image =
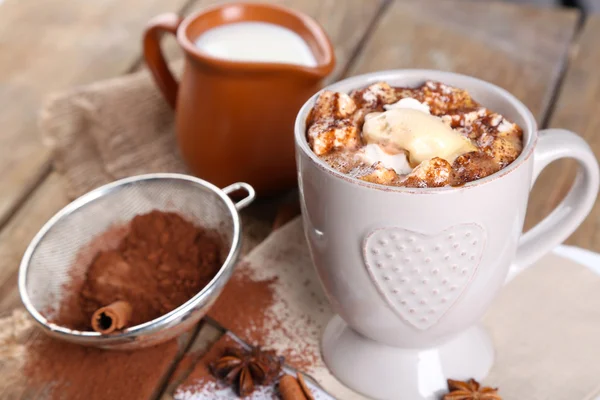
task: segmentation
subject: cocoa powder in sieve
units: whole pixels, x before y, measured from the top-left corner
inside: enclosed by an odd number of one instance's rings
[[[77,273],[83,280],[75,278],[64,288],[67,292],[62,301],[55,319],[56,323],[76,330],[90,330],[91,315],[98,309],[119,300],[129,302],[132,308],[132,314],[127,326],[134,326],[154,319],[171,311],[184,303],[199,292],[217,273],[221,265],[221,241],[217,232],[196,226],[175,213],[156,211],[134,217],[126,229],[119,227],[99,236],[98,240],[104,242],[114,241],[112,236],[119,236],[120,242],[116,248],[103,250],[96,254],[84,275]]]

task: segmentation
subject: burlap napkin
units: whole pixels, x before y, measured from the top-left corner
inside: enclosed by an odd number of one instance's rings
[[[53,149],[55,169],[64,177],[70,197],[76,197],[96,187],[114,180],[142,173],[159,172],[186,172],[185,167],[177,152],[174,131],[174,113],[164,100],[147,71],[137,73],[76,88],[48,99],[41,114],[40,125],[44,141]],[[181,69],[182,62],[176,62],[171,66],[176,72]]]
[[[597,353],[600,346],[600,277],[581,265],[556,255],[549,254],[506,286],[483,319],[492,335],[496,350],[496,362],[485,383],[499,387],[503,398],[509,400],[590,400],[600,395],[600,358]],[[218,321],[246,341],[272,348],[285,355],[290,363],[314,377],[326,390],[337,398],[345,400],[364,399],[341,384],[329,373],[320,356],[319,343],[321,332],[332,314],[311,262],[300,219],[296,219],[272,234],[246,257],[210,313]],[[253,302],[236,302],[234,293],[243,283],[252,294]],[[243,316],[257,313],[256,307],[260,307],[264,320],[249,321]],[[268,293],[268,303],[255,293],[258,287]]]

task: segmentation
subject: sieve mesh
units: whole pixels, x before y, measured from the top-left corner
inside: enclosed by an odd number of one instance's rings
[[[224,243],[224,249],[231,250],[233,237],[233,217],[226,204],[212,188],[182,179],[159,178],[155,179],[136,180],[108,188],[106,192],[91,192],[96,194],[95,198],[58,219],[45,233],[32,252],[25,276],[25,289],[34,308],[47,318],[52,318],[62,299],[65,285],[83,275],[92,255],[90,254],[88,263],[81,263],[84,250],[92,240],[114,226],[124,225],[137,215],[155,210],[177,212],[195,225],[217,230],[222,236]],[[227,257],[224,253],[222,261]]]

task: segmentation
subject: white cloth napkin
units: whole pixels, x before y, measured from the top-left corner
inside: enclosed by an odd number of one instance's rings
[[[582,265],[552,252],[520,275],[504,288],[484,318],[484,323],[490,331],[496,347],[496,362],[485,383],[500,388],[500,394],[507,400],[591,400],[600,394],[600,277]],[[300,219],[296,219],[274,233],[248,255],[241,267],[246,274],[258,280],[276,279],[274,306],[265,315],[287,315],[280,322],[279,329],[285,331],[287,335],[266,335],[264,346],[283,351],[298,348],[299,343],[303,344],[302,352],[318,355],[315,363],[305,371],[315,378],[327,391],[337,398],[347,400],[364,398],[345,387],[330,374],[320,357],[319,342],[322,329],[332,315],[311,263]],[[306,330],[300,321],[312,320],[314,329]],[[562,255],[573,250],[562,246],[556,251]],[[325,304],[325,310],[318,304]]]

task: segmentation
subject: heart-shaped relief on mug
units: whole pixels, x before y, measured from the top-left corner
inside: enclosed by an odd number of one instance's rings
[[[481,226],[474,224],[460,224],[435,234],[424,234],[397,227],[380,228],[369,233],[365,239],[363,251],[367,269],[378,290],[393,311],[409,324],[420,330],[425,330],[433,326],[448,312],[468,286],[474,276],[479,265],[485,244],[485,231]]]

